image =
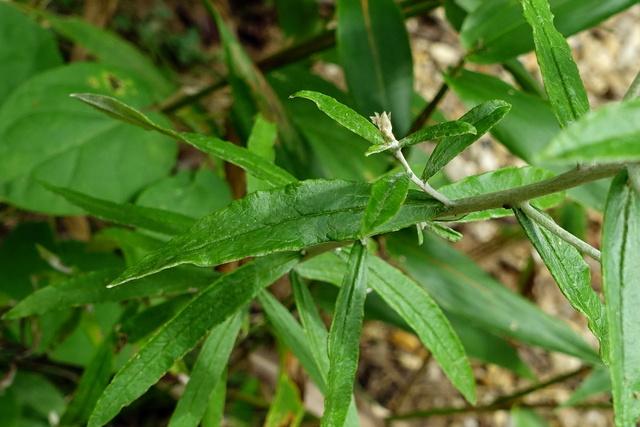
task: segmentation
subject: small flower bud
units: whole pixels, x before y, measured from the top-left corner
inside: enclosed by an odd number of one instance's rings
[[[373,123],[379,130],[385,141],[385,142],[390,143],[396,141],[395,137],[392,131],[392,125],[390,119],[392,114],[384,112],[382,114],[374,113],[374,116],[370,117]]]

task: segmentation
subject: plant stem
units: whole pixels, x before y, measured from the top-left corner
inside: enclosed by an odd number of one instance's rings
[[[623,99],[626,100],[630,100],[635,99],[640,97],[640,72],[639,72],[630,86],[628,90]]]
[[[421,189],[428,194],[445,205],[445,207],[450,208],[454,206],[454,202],[430,186],[427,182],[423,181],[418,177],[415,174],[412,170],[407,161],[402,153],[400,147],[395,149],[391,150],[394,155],[410,175],[411,180]]]
[[[559,226],[553,221],[533,207],[528,202],[524,202],[516,206],[516,207],[520,209],[530,218],[540,226],[551,232],[583,253],[589,256],[595,260],[601,262],[601,252]]]
[[[531,184],[502,191],[479,195],[453,200],[451,205],[438,214],[434,219],[452,217],[483,210],[503,208],[509,208],[539,197],[565,190],[590,182],[614,176],[624,168],[630,165],[630,163],[609,163],[603,164],[579,165],[575,168],[558,176]]]

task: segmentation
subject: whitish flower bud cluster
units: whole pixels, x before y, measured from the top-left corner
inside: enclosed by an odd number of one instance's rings
[[[391,117],[391,113],[382,112],[384,113],[374,113],[374,116],[370,117],[374,125],[378,128],[386,143],[392,143],[396,141],[395,137],[392,131]]]

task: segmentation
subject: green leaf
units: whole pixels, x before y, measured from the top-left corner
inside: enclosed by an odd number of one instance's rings
[[[302,420],[305,413],[305,407],[300,395],[300,391],[287,372],[284,366],[285,357],[281,357],[281,366],[279,372],[278,381],[276,387],[275,395],[272,401],[264,423],[264,427],[279,427],[283,426],[298,427]]]
[[[125,203],[116,203],[106,200],[100,199],[72,190],[53,186],[41,181],[38,183],[48,190],[63,197],[68,201],[81,208],[90,214],[99,218],[125,225],[129,225],[170,235],[175,235],[183,233],[195,222],[195,218],[164,210]]]
[[[247,149],[257,155],[270,162],[274,162],[276,155],[274,147],[277,137],[277,129],[274,123],[270,122],[263,118],[261,114],[258,114],[253,125],[247,144]],[[250,193],[258,190],[271,188],[270,186],[251,176],[247,176],[247,192]]]
[[[116,285],[178,265],[188,263],[204,266],[213,266],[229,261],[286,250],[298,250],[321,243],[354,240],[360,235],[360,223],[370,195],[371,184],[332,180],[309,180],[273,190],[253,193],[223,209],[196,222],[187,233],[177,237],[146,257],[141,263],[129,269],[112,283]],[[374,231],[380,233],[394,231],[431,218],[441,205],[423,193],[410,191],[399,213],[392,219]]]
[[[469,123],[477,131],[461,135],[443,138],[437,145],[430,157],[422,174],[422,178],[425,182],[432,177],[455,157],[492,128],[510,111],[511,107],[507,102],[496,100],[490,100],[476,106],[460,118],[459,121]]]
[[[246,149],[229,142],[213,137],[190,133],[180,133],[158,125],[141,112],[111,97],[91,94],[74,94],[73,96],[112,117],[148,130],[152,129],[192,145],[205,153],[219,157],[244,169],[249,173],[275,186],[285,185],[296,180],[289,173]]]
[[[453,242],[457,242],[462,239],[463,235],[455,230],[452,229],[437,222],[430,221],[426,221],[420,224],[426,229],[438,236],[446,239]],[[419,229],[419,233],[423,232]]]
[[[608,346],[608,338],[605,307],[596,291],[591,286],[590,268],[577,249],[537,224],[523,212],[518,209],[514,209],[515,215],[527,236],[534,246],[557,283],[561,291],[573,307],[587,318],[589,327],[601,344],[602,354],[606,354]]]
[[[231,192],[227,183],[213,170],[203,168],[196,171],[186,170],[180,170],[174,175],[146,188],[136,199],[136,205],[159,209],[178,213],[193,218],[199,218],[216,211],[230,204],[232,200]]]
[[[323,24],[320,18],[318,7],[318,3],[314,0],[276,0],[275,5],[277,10],[279,26],[288,37],[292,37],[297,40],[303,40],[315,35],[322,30]]]
[[[384,145],[385,141],[379,131],[373,123],[350,108],[340,103],[333,98],[320,93],[307,90],[303,90],[295,93],[292,97],[299,97],[308,99],[314,102],[318,107],[322,111],[338,123],[372,143],[376,145]]]
[[[0,110],[0,198],[23,208],[53,214],[69,214],[80,213],[78,209],[33,183],[33,180],[41,180],[57,186],[66,187],[117,202],[125,201],[146,186],[165,176],[173,168],[177,147],[176,143],[165,136],[143,132],[112,120],[91,110],[69,98],[69,92],[93,92],[114,96],[134,106],[145,107],[153,100],[154,88],[130,71],[97,63],[76,63],[39,74],[15,90]]]
[[[49,69],[59,66],[62,62],[62,58],[57,47],[55,39],[52,34],[41,27],[34,21],[5,2],[0,2],[0,63],[3,64],[0,70],[0,106],[8,98],[9,94],[23,82],[32,76]]]
[[[315,104],[303,99],[289,99],[283,103],[298,128],[313,147],[319,166],[328,178],[337,178],[351,180],[371,180],[388,171],[391,159],[386,156],[371,156],[367,157],[362,155],[370,145],[368,141],[344,127],[317,108]],[[268,75],[269,81],[282,99],[286,99],[292,94],[304,89],[315,91],[331,97],[343,104],[348,104],[347,95],[335,86],[312,72],[301,64],[294,64],[279,68]],[[331,159],[324,162],[320,159]],[[364,126],[371,126],[370,122]]]
[[[466,320],[447,311],[447,317],[464,346],[469,356],[510,369],[518,374],[528,378],[534,378],[529,368],[519,357],[514,348],[501,338],[471,324]],[[383,300],[380,293],[390,289],[388,284],[377,284],[373,281],[380,275],[375,269],[377,262],[376,258],[372,258],[369,267],[369,285],[377,291],[368,294],[365,306],[365,318],[374,319],[416,333],[402,317],[385,300],[391,301],[397,307],[403,308],[403,301],[392,288]],[[300,274],[309,279],[326,282],[339,286],[346,271],[346,262],[332,253],[327,253],[304,262],[295,268]],[[322,307],[334,308],[337,291],[333,295],[333,289],[321,285],[318,289],[315,298]],[[324,339],[324,347],[320,346],[318,351],[326,358],[326,339],[320,335],[319,339]],[[446,365],[449,354],[435,356],[442,358]],[[419,318],[414,318],[413,322],[422,325]],[[423,332],[423,336],[430,336],[429,332]],[[403,280],[412,280],[405,275]],[[302,319],[303,310],[299,308]],[[309,337],[309,328],[305,325]],[[421,294],[429,295],[421,290]],[[419,300],[425,297],[420,295]],[[404,311],[410,313],[410,309]]]
[[[325,396],[325,410],[320,426],[336,426],[343,425],[347,417],[358,363],[360,338],[367,288],[366,275],[368,254],[366,246],[356,240],[351,251],[347,266],[347,270],[338,297],[328,339],[328,351],[330,366],[327,378],[327,390]]]
[[[640,113],[640,99],[607,105],[586,115],[580,120],[553,138],[537,157],[536,162],[548,164],[572,164],[576,162],[597,162],[636,161],[640,160],[640,153],[638,142],[640,135],[640,122],[636,119]]]
[[[245,122],[252,118],[256,109],[268,120],[277,124],[280,140],[278,147],[278,159],[280,164],[299,178],[317,177],[316,164],[311,162],[314,158],[310,150],[308,142],[303,138],[295,127],[279,99],[260,71],[231,32],[222,18],[213,7],[209,1],[205,5],[215,19],[220,36],[225,49],[227,64],[229,71],[229,81],[234,93],[234,110],[239,111],[235,116],[238,121],[243,121],[237,130],[247,136],[251,127]],[[243,103],[239,109],[237,103]]]
[[[365,236],[378,227],[393,218],[398,212],[407,195],[410,179],[410,175],[405,172],[384,176],[374,183],[371,189],[371,196],[365,209],[361,225],[361,235]]]
[[[72,399],[60,420],[61,425],[85,424],[88,420],[91,413],[102,392],[109,382],[115,366],[115,359],[118,352],[118,346],[120,339],[119,332],[119,325],[121,324],[134,314],[137,309],[137,305],[133,304],[129,304],[118,320],[117,325],[104,338],[96,348],[79,381]]]
[[[226,368],[230,354],[241,326],[243,314],[241,309],[235,314],[211,330],[204,341],[197,360],[190,374],[190,378],[170,419],[168,427],[197,427],[201,421],[211,397]]]
[[[521,296],[511,291],[496,281],[465,256],[434,236],[425,235],[425,241],[422,246],[418,246],[413,235],[405,233],[397,233],[387,237],[387,249],[394,259],[402,264],[404,268],[418,283],[422,285],[442,308],[459,316],[464,319],[501,336],[506,336],[553,351],[557,351],[577,357],[589,363],[600,364],[600,359],[595,351],[569,327],[557,319],[543,312],[536,306]]]
[[[326,391],[326,378],[325,373],[321,371],[320,366],[312,354],[310,343],[306,340],[304,331],[300,325],[293,316],[273,295],[266,291],[262,291],[257,297],[277,335],[282,341],[293,353],[300,362],[311,379],[318,387],[322,393]]]
[[[584,380],[571,396],[571,397],[561,404],[558,408],[562,408],[572,406],[590,397],[601,393],[610,392],[611,390],[611,377],[608,369],[604,366],[596,366],[590,374]]]
[[[122,407],[134,401],[167,372],[175,361],[181,358],[198,343],[210,329],[220,324],[244,306],[264,288],[292,268],[298,261],[298,254],[283,253],[257,259],[221,277],[195,298],[179,313],[166,324],[142,347],[138,353],[123,366],[103,393],[89,421],[89,427],[102,426],[118,414]]]
[[[396,2],[392,0],[337,0],[337,47],[345,73],[348,88],[359,113],[368,117],[376,112],[391,112],[393,125],[397,136],[404,136],[410,129],[412,117],[410,111],[411,101],[413,93],[413,65],[409,40],[404,20]]]
[[[440,187],[437,191],[452,199],[491,193],[534,183],[553,177],[553,173],[544,169],[530,166],[520,167],[508,167],[468,177],[456,182]],[[512,215],[514,213],[509,209],[503,208],[470,213],[457,221],[466,222]],[[540,197],[532,200],[530,204],[541,209],[547,209],[556,205],[564,199],[564,192],[559,192]]]
[[[511,410],[511,416],[513,427],[548,427],[550,426],[547,422],[536,410],[528,408],[524,409],[517,406],[513,406]]]
[[[309,290],[296,270],[292,270],[290,274],[290,279],[295,300],[301,323],[302,323],[307,340],[316,363],[326,381],[326,375],[329,369],[329,360],[327,350],[327,343],[328,333],[317,309],[315,305],[313,297]]]
[[[469,134],[476,135],[476,128],[471,124],[465,121],[447,121],[449,122],[439,123],[439,124],[422,129],[406,137],[399,141],[399,147],[406,147],[417,144],[422,142],[429,141],[444,137],[447,137],[455,135],[467,135]]]
[[[640,295],[637,286],[640,281],[640,264],[638,260],[640,253],[640,196],[628,182],[628,175],[626,170],[617,175],[610,188],[605,210],[602,239],[602,265],[603,285],[606,304],[610,343],[609,356],[615,419],[615,425],[628,426],[635,424],[640,417],[640,400],[637,395],[640,388],[640,337],[638,331],[640,320]]]
[[[462,46],[469,52],[467,59],[474,62],[489,63],[503,62],[533,49],[534,43],[531,34],[531,30],[523,18],[520,2],[512,0],[493,0],[485,1],[468,15],[462,27],[460,37]],[[556,26],[563,36],[567,37],[594,26],[611,16],[637,3],[637,0],[550,0],[551,9],[555,17]]]
[[[533,159],[560,129],[549,102],[519,90],[496,77],[464,70],[455,76],[442,75],[448,85],[462,100],[468,108],[472,107],[481,103],[497,99],[503,100],[512,106],[510,112],[501,122],[491,129],[491,134],[504,144],[507,149],[530,164]]]
[[[164,73],[160,71],[152,61],[132,44],[111,31],[95,27],[84,20],[73,18],[63,18],[53,14],[37,11],[53,29],[63,37],[83,47],[99,60],[107,64],[123,67],[137,74],[139,78],[149,83],[154,89],[154,94],[156,101],[162,101],[174,92],[175,86]]]
[[[472,369],[462,344],[438,305],[422,287],[398,270],[377,257],[372,257],[369,261],[370,266],[369,283],[378,294],[408,323],[418,336],[423,344],[428,348],[452,382],[469,402],[473,403],[476,399],[476,392]]]
[[[89,272],[69,279],[58,284],[47,286],[38,290],[21,301],[2,317],[11,320],[34,315],[41,315],[50,311],[67,309],[71,307],[108,302],[117,302],[137,298],[153,296],[172,295],[203,289],[217,279],[219,273],[189,266],[188,268],[182,268],[164,271],[158,275],[133,282],[128,286],[111,289],[105,287],[122,270],[118,268],[111,268]]]
[[[557,119],[561,127],[565,127],[577,120],[590,110],[588,98],[577,67],[573,59],[571,50],[566,40],[556,29],[553,24],[554,17],[550,10],[547,0],[521,0],[524,17],[533,29],[533,37],[536,48],[536,54],[546,91]]]

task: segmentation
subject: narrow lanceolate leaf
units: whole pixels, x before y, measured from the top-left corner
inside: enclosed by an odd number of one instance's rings
[[[564,295],[574,308],[587,318],[590,329],[601,343],[603,356],[608,350],[608,338],[605,308],[600,298],[591,286],[589,267],[576,248],[568,244],[554,234],[539,226],[521,211],[516,209],[515,214],[525,233],[540,255]]]
[[[397,136],[402,136],[410,129],[411,121],[410,105],[413,94],[413,64],[409,40],[404,20],[397,4],[394,0],[337,0],[337,18],[338,24],[336,36],[338,52],[341,58],[350,95],[354,100],[358,112],[366,116],[385,111],[392,112],[392,121]]]
[[[422,129],[400,140],[398,145],[401,147],[406,147],[427,141],[431,141],[439,138],[457,135],[465,135],[469,134],[473,135],[477,134],[476,128],[470,123],[463,120],[459,121],[451,121],[442,123]]]
[[[345,277],[338,296],[328,339],[328,350],[330,366],[327,383],[327,391],[325,395],[325,410],[320,426],[339,426],[343,425],[347,415],[354,386],[355,376],[358,363],[360,335],[364,313],[364,306],[367,290],[366,274],[367,266],[367,249],[365,245],[357,241],[352,248]]]
[[[201,421],[211,397],[226,368],[230,354],[241,326],[243,313],[241,309],[236,314],[230,317],[225,321],[212,329],[202,346],[200,353],[191,373],[190,378],[178,403],[169,423],[169,427],[197,427]]]
[[[603,284],[606,304],[610,344],[609,356],[615,419],[616,426],[634,426],[640,417],[640,400],[637,395],[640,388],[640,334],[638,326],[640,322],[640,291],[638,287],[640,283],[640,201],[640,195],[629,185],[627,172],[623,171],[613,181],[608,197],[604,218],[602,245],[602,262]]]
[[[410,233],[396,233],[387,237],[387,249],[394,259],[398,260],[415,281],[425,288],[437,303],[444,309],[482,328],[499,335],[509,337],[550,350],[572,355],[593,364],[600,364],[600,359],[595,351],[577,334],[568,326],[558,319],[545,313],[529,301],[506,288],[489,276],[473,262],[437,237],[426,234],[423,245],[418,247],[415,237]]]
[[[371,143],[377,145],[383,145],[385,142],[379,131],[372,122],[345,105],[328,96],[321,93],[307,90],[302,90],[291,96],[295,97],[299,97],[308,99],[316,103],[319,109],[341,125],[367,140]]]
[[[114,98],[102,95],[84,94],[71,95],[104,113],[119,120],[150,130],[154,130],[185,142],[208,154],[213,155],[238,166],[254,176],[274,186],[281,186],[296,180],[292,175],[272,163],[244,148],[227,141],[212,137],[196,134],[177,132],[159,125],[150,120],[146,115]]]
[[[537,162],[552,163],[599,162],[628,161],[640,161],[640,122],[637,118],[640,114],[640,99],[620,103],[610,104],[588,114],[582,119],[563,131],[550,141],[537,158]]]
[[[84,425],[88,420],[95,405],[104,389],[110,380],[115,363],[115,359],[118,352],[117,348],[120,340],[119,327],[114,327],[104,338],[94,351],[84,371],[71,401],[60,421],[60,425]],[[120,317],[117,326],[120,326],[136,314],[137,304],[129,304]]]
[[[379,258],[373,257],[369,261],[370,268],[368,277],[369,283],[378,294],[410,325],[422,342],[431,352],[447,376],[469,402],[475,402],[476,394],[474,378],[471,366],[464,349],[458,337],[440,308],[427,292],[418,284],[400,271]]]
[[[281,251],[300,249],[325,242],[353,240],[359,238],[362,216],[369,199],[371,184],[332,180],[309,180],[277,189],[253,193],[227,207],[199,220],[184,234],[175,238],[147,256],[138,264],[125,271],[113,284],[119,284],[181,264],[190,263],[202,266],[214,266],[229,261]],[[398,214],[375,230],[377,234],[396,230],[433,218],[441,205],[423,193],[410,191]]]
[[[185,215],[165,210],[126,203],[118,203],[96,198],[73,190],[57,187],[40,181],[40,184],[48,190],[63,197],[69,202],[80,207],[93,216],[109,221],[170,235],[183,234],[197,219]]]
[[[524,17],[533,29],[533,37],[535,44],[537,59],[540,67],[545,88],[557,119],[561,126],[565,127],[579,119],[590,109],[586,91],[582,82],[577,66],[573,60],[571,51],[567,42],[560,32],[554,27],[552,14],[547,0],[521,0]]]
[[[224,321],[243,307],[265,287],[292,268],[298,262],[299,256],[293,253],[281,253],[255,260],[220,278],[195,298],[182,310],[159,330],[140,350],[137,354],[123,366],[103,393],[89,421],[89,427],[102,426],[118,414],[121,408],[129,404],[139,397],[168,371],[174,362],[182,357],[198,343],[207,332]]]
[[[133,282],[129,286],[110,289],[105,286],[117,276],[121,269],[117,268],[109,268],[86,273],[57,284],[43,287],[22,300],[2,317],[6,319],[16,319],[28,316],[39,315],[52,311],[89,304],[96,304],[152,296],[173,295],[192,292],[205,288],[219,277],[219,273],[204,269],[190,267],[167,270],[153,277],[146,278]]]
[[[407,195],[410,179],[409,173],[398,173],[383,177],[374,183],[371,190],[371,197],[368,202],[363,216],[361,227],[361,233],[364,237],[381,225],[393,218],[398,212]]]
[[[264,309],[267,316],[276,333],[282,341],[293,353],[300,362],[309,376],[323,393],[326,389],[326,380],[325,375],[321,370],[313,355],[310,344],[305,338],[305,332],[297,321],[293,316],[273,295],[266,291],[262,291],[258,296],[258,300]]]
[[[476,129],[476,132],[455,136],[450,136],[442,139],[437,145],[429,159],[422,174],[422,180],[427,181],[455,157],[492,128],[510,111],[511,105],[504,101],[498,100],[491,100],[478,105],[462,116],[458,121],[468,123]]]

